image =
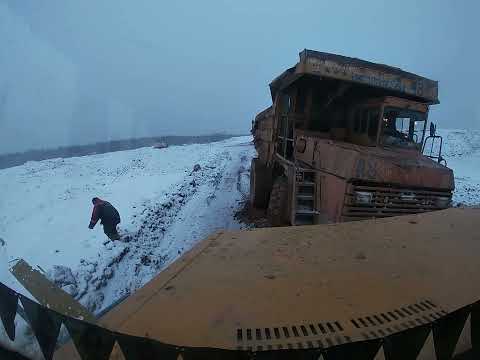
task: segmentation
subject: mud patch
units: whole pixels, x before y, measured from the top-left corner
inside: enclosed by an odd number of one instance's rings
[[[172,238],[168,244],[164,244],[165,238],[169,236],[169,232],[172,225],[185,219],[179,219],[179,215],[185,207],[201,190],[203,195],[208,188],[209,193],[205,200],[207,209],[225,191],[244,189],[245,175],[248,171],[247,163],[249,159],[246,155],[242,159],[240,168],[234,172],[228,171],[227,166],[231,166],[232,156],[228,151],[223,151],[207,162],[194,167],[194,171],[187,171],[184,180],[173,187],[162,203],[155,203],[148,201],[138,207],[138,213],[133,217],[132,224],[137,226],[137,230],[133,232],[120,231],[121,241],[105,242],[105,252],[99,255],[98,261],[91,261],[83,260],[74,275],[77,282],[76,294],[75,298],[92,311],[99,311],[104,306],[138,289],[159,272],[169,261],[183,252],[183,247],[169,254],[162,253],[163,249],[168,248]],[[106,299],[104,293],[108,293],[111,298],[113,291],[113,299]]]
[[[268,220],[267,217],[266,209],[259,209],[252,207],[249,200],[245,200],[240,208],[234,215],[235,219],[246,226],[248,228],[259,228],[272,227]]]

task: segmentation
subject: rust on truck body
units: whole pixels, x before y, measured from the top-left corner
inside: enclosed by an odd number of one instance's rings
[[[273,104],[255,117],[252,128],[255,146],[258,153],[251,190],[253,200],[275,198],[267,204],[269,213],[278,214],[281,194],[286,194],[285,222],[295,225],[332,222],[398,215],[444,209],[450,206],[454,186],[453,171],[440,161],[435,161],[422,153],[426,140],[434,136],[426,136],[426,126],[430,105],[439,103],[437,82],[396,68],[347,57],[308,50],[300,52],[300,62],[273,80],[270,86]],[[280,178],[285,178],[281,184],[274,185]],[[272,198],[266,189],[275,192]],[[263,200],[254,203],[267,203]]]
[[[362,85],[384,89],[392,92],[401,94],[412,98],[416,98],[431,104],[438,103],[438,82],[402,70],[391,66],[365,61],[360,59],[306,49],[299,54],[301,60],[295,66],[287,70],[278,77],[271,83],[272,97],[275,98],[275,89],[284,87],[293,82],[303,75],[311,75],[328,78],[357,83]]]

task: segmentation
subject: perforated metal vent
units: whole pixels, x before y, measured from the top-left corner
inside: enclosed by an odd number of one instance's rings
[[[237,348],[243,350],[251,350],[256,351],[282,349],[317,348],[326,348],[354,341],[386,337],[390,334],[420,325],[430,323],[448,313],[429,300],[423,300],[416,303],[403,306],[389,311],[369,314],[361,317],[353,318],[346,322],[342,322],[338,320],[331,321],[313,322],[301,325],[289,325],[274,327],[264,327],[240,328],[236,329]]]
[[[323,322],[300,325],[291,325],[278,327],[237,329],[237,335],[238,349],[262,351],[263,350],[284,349],[328,347],[352,341],[349,337],[344,335],[344,326],[338,321]]]
[[[420,325],[430,323],[448,313],[429,300],[425,300],[414,304],[408,305],[386,312],[378,313],[356,318],[350,320],[354,327],[361,330],[361,334],[364,339],[368,339],[382,337],[386,336],[392,333]]]

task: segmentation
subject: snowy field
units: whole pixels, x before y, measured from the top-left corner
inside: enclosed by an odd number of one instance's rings
[[[82,157],[33,162],[0,171],[0,186],[2,193],[0,204],[0,235],[5,246],[0,246],[0,280],[18,291],[28,295],[7,271],[5,263],[20,257],[44,270],[48,276],[92,311],[97,312],[143,285],[162,269],[197,242],[218,229],[237,229],[241,226],[233,216],[248,194],[250,161],[255,152],[250,137],[239,137],[215,143],[169,147],[165,149],[147,148]],[[108,200],[119,210],[122,219],[119,230],[126,242],[108,242],[99,222],[94,230],[87,229],[92,208],[91,198],[95,196]],[[200,165],[199,171],[192,171],[196,164]]]
[[[454,193],[453,200],[455,205],[476,206],[480,205],[480,130],[464,130],[444,129],[437,132],[443,137],[444,142],[442,154],[447,159],[447,166],[454,170],[456,191]]]

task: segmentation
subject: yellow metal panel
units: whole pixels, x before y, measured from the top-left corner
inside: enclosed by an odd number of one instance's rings
[[[113,329],[133,335],[144,336],[179,345],[223,347],[227,348],[264,346],[313,341],[332,342],[362,340],[372,332],[376,334],[396,332],[425,318],[430,321],[441,314],[455,310],[480,298],[478,255],[480,248],[477,225],[480,220],[480,210],[450,209],[445,211],[409,216],[331,225],[261,229],[250,231],[224,233],[207,239],[140,290],[104,317],[101,323]],[[286,326],[290,332],[290,338],[285,337],[266,339],[266,328],[273,334],[275,327],[281,331]],[[383,314],[390,320],[381,323],[377,320]],[[320,333],[318,324],[322,324],[327,333]],[[310,325],[315,325],[318,335],[310,331]],[[246,339],[248,328],[251,334],[251,340]],[[294,335],[294,326],[300,336]],[[242,340],[237,339],[242,330]]]
[[[12,267],[11,272],[17,279],[33,296],[40,304],[60,313],[72,317],[92,323],[96,322],[94,315],[78,302],[70,295],[58,287],[50,281],[42,274],[38,271],[34,269],[24,260],[20,260]]]

